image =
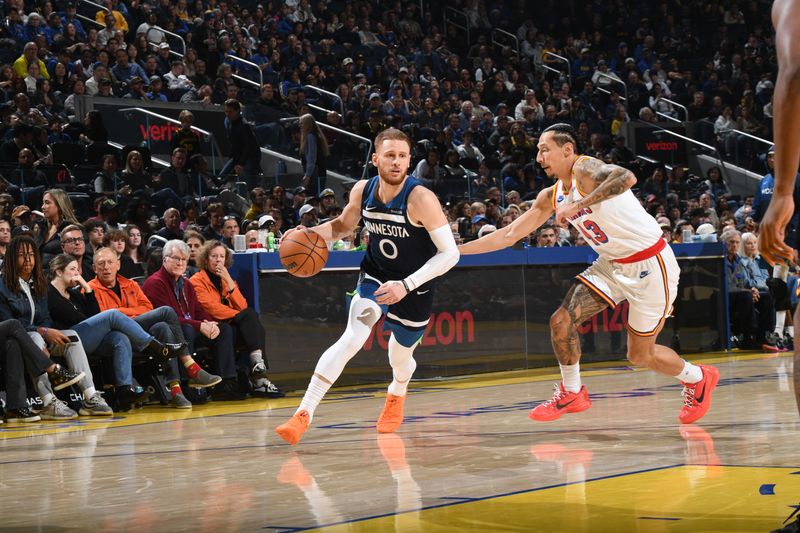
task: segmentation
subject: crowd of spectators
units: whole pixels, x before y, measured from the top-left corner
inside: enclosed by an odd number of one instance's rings
[[[759,146],[729,129],[770,137],[771,99],[777,69],[768,6],[758,2],[683,1],[549,2],[450,0],[449,23],[440,4],[368,0],[338,1],[103,0],[104,9],[71,0],[5,1],[0,28],[0,114],[0,251],[6,250],[13,235],[33,234],[44,269],[60,253],[72,254],[83,277],[91,280],[98,268],[96,250],[114,249],[120,276],[148,283],[154,274],[166,285],[204,270],[196,256],[208,240],[232,247],[235,234],[245,234],[247,245],[269,247],[286,229],[298,224],[309,226],[338,215],[348,198],[327,187],[326,168],[360,177],[365,154],[358,140],[323,126],[333,126],[369,139],[390,125],[406,131],[414,141],[412,173],[437,193],[459,240],[473,239],[506,226],[526,210],[538,191],[552,183],[535,164],[538,134],[557,121],[574,125],[584,153],[634,170],[639,180],[634,192],[662,226],[666,240],[679,243],[689,234],[756,233],[769,198],[754,188],[753,196],[731,194],[719,166],[700,176],[684,167],[642,163],[626,143],[625,123],[662,123],[675,119],[695,122],[697,135],[709,131],[723,156],[744,151],[759,165]],[[167,169],[156,168],[146,147],[113,148],[101,112],[77,114],[76,99],[122,98],[225,111],[225,126],[234,150],[219,175],[212,175],[189,110],[182,111]],[[300,156],[305,172],[289,185],[261,174],[256,143]],[[540,247],[585,245],[580,234],[554,223],[545,225],[523,244]],[[794,334],[768,321],[752,332],[741,332],[742,339],[779,347]],[[363,249],[369,234],[364,229],[334,245],[343,249]],[[200,299],[196,323],[226,323],[204,311]],[[212,285],[222,292],[231,285],[216,273]],[[171,244],[174,254],[162,255],[163,244],[181,241],[187,248]],[[196,334],[211,340],[211,333],[198,325]],[[246,192],[232,186],[239,179],[248,182]],[[228,362],[221,378],[232,379]],[[287,128],[279,119],[298,118]],[[259,368],[254,377],[264,380],[266,370]],[[338,95],[335,99],[309,86]]]

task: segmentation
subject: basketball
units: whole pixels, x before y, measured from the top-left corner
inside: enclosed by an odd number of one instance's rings
[[[280,244],[280,259],[282,264],[290,274],[299,277],[311,277],[320,272],[327,262],[328,256],[328,248],[323,238],[313,231],[305,230],[291,232],[288,237],[282,238]]]

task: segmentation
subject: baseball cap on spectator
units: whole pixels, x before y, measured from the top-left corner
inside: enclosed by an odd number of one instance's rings
[[[12,212],[12,218],[21,217],[28,215],[30,215],[31,211],[29,207],[25,205],[21,205],[14,208]]]
[[[307,197],[304,203],[306,204],[310,204],[314,206],[318,206],[320,203],[320,198],[312,195]]]
[[[408,68],[406,67],[402,67],[399,69],[399,73],[408,73]]]
[[[483,215],[478,214],[480,215],[475,215],[471,220],[471,224],[476,224],[480,222],[487,222],[488,224],[488,219]]]
[[[587,47],[585,47],[580,50],[581,55],[582,54],[585,53],[589,53],[590,51],[591,50]]]
[[[159,44],[158,48],[161,49],[169,49],[170,47],[170,46],[167,42],[163,42]]]
[[[133,76],[129,81],[129,85],[131,85],[139,83],[143,83],[143,79],[141,77],[137,76]]]
[[[262,215],[258,220],[258,228],[263,228],[267,227],[267,225],[271,224],[275,224],[275,221],[273,217],[269,215]]]
[[[773,145],[768,149],[767,154],[770,155],[775,153],[775,145]]]
[[[113,84],[111,80],[108,78],[101,78],[98,83],[101,85],[109,85],[109,86]]]
[[[704,223],[699,225],[696,231],[696,235],[709,235],[717,232],[713,225],[709,223]]]
[[[597,65],[599,66],[603,66],[607,65],[607,63],[606,61],[601,59],[601,60],[598,61]]]
[[[635,59],[633,57],[629,57],[625,59],[625,63],[634,63],[635,65]]]
[[[116,202],[110,198],[108,198],[100,202],[100,214],[110,213],[112,211],[117,208],[117,202]]]
[[[75,3],[71,2],[67,2],[64,7],[65,11],[67,9],[74,9],[76,8]]]
[[[300,207],[299,214],[301,217],[306,214],[315,209],[313,205],[308,204],[304,204],[301,208]]]
[[[294,189],[293,189],[292,193],[295,195],[302,194],[306,194],[306,188],[302,186],[299,186]]]
[[[320,196],[321,199],[330,196],[335,197],[335,194],[333,190],[329,188],[325,188],[321,193]]]
[[[626,46],[628,46],[627,42],[623,41],[622,41],[618,44],[618,48],[628,47]]]
[[[381,97],[379,93],[371,93],[369,96],[369,100],[376,99],[374,98],[381,99]]]
[[[206,12],[205,12],[203,17],[205,21],[211,20],[211,19],[215,18],[215,13],[212,11],[208,11]]]
[[[347,66],[345,65],[353,64],[353,59],[349,57],[347,57],[342,60],[342,66]]]
[[[477,234],[478,238],[482,237],[487,234],[495,232],[497,230],[496,226],[490,224],[486,224],[480,228]]]
[[[92,64],[92,69],[96,69],[102,67],[102,68],[106,68],[106,65],[100,61],[96,61],[96,62]]]
[[[151,86],[157,82],[161,82],[163,81],[158,75],[154,75],[150,77],[150,84]]]

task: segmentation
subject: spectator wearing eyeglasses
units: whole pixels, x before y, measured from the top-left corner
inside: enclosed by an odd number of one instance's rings
[[[147,279],[143,286],[144,293],[155,306],[168,306],[176,312],[185,338],[189,345],[190,352],[201,346],[208,347],[215,362],[222,381],[213,391],[214,398],[218,400],[244,400],[247,394],[240,393],[236,376],[233,330],[229,324],[216,321],[201,305],[193,286],[185,277],[186,269],[190,256],[190,250],[185,242],[178,240],[171,240],[166,243],[163,250],[163,266]]]
[[[79,270],[84,280],[89,281],[95,277],[91,257],[86,255],[86,245],[82,228],[77,225],[68,225],[61,233],[61,246],[63,253],[69,254],[75,258],[78,264]]]

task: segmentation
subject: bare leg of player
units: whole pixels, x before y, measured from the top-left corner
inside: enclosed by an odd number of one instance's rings
[[[550,319],[551,341],[554,352],[558,360],[562,377],[562,381],[557,387],[552,399],[539,405],[530,412],[529,417],[537,421],[551,421],[561,417],[564,413],[579,412],[587,409],[592,405],[585,388],[581,384],[579,364],[581,353],[578,326],[607,307],[606,302],[581,283],[575,283],[568,292],[562,304],[553,314]]]
[[[683,383],[684,406],[678,416],[681,423],[688,424],[700,419],[709,410],[711,403],[711,395],[719,379],[719,372],[715,367],[704,365],[695,365],[683,359],[673,350],[667,346],[655,344],[663,323],[652,336],[640,336],[629,331],[627,339],[628,345],[627,359],[636,366],[643,366],[662,374],[676,378]]]

